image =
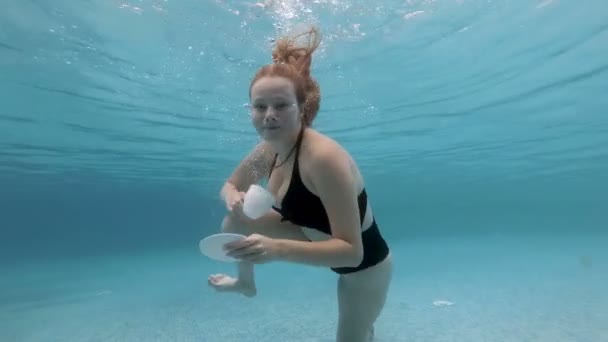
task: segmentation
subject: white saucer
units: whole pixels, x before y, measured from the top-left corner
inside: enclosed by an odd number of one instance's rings
[[[203,239],[199,242],[199,248],[202,254],[206,255],[210,258],[220,261],[227,262],[233,262],[238,261],[237,259],[230,257],[226,255],[227,252],[223,248],[224,244],[246,238],[246,236],[238,234],[224,233],[219,233],[207,237]]]

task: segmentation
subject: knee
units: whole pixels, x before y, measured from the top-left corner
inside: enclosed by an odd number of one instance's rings
[[[231,233],[244,234],[245,232],[244,225],[233,215],[229,214],[224,217],[224,218],[222,222],[222,232],[227,233]]]

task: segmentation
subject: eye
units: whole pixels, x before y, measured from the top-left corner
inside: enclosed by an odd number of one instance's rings
[[[265,105],[261,104],[256,104],[254,105],[254,109],[255,109],[259,111],[265,110],[267,107]]]
[[[286,108],[287,106],[287,104],[285,103],[280,103],[276,105],[276,107],[278,110],[282,110]]]

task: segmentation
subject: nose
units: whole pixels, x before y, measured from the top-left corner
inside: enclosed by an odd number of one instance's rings
[[[277,111],[271,106],[270,105],[266,111],[264,118],[265,121],[276,121],[277,119]]]

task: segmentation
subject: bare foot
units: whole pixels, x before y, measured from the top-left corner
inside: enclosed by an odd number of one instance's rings
[[[240,279],[231,277],[225,274],[214,274],[209,276],[208,280],[208,284],[212,287],[221,292],[237,292],[242,294],[248,297],[253,297],[257,294],[257,290],[254,284],[244,282],[238,280]]]

